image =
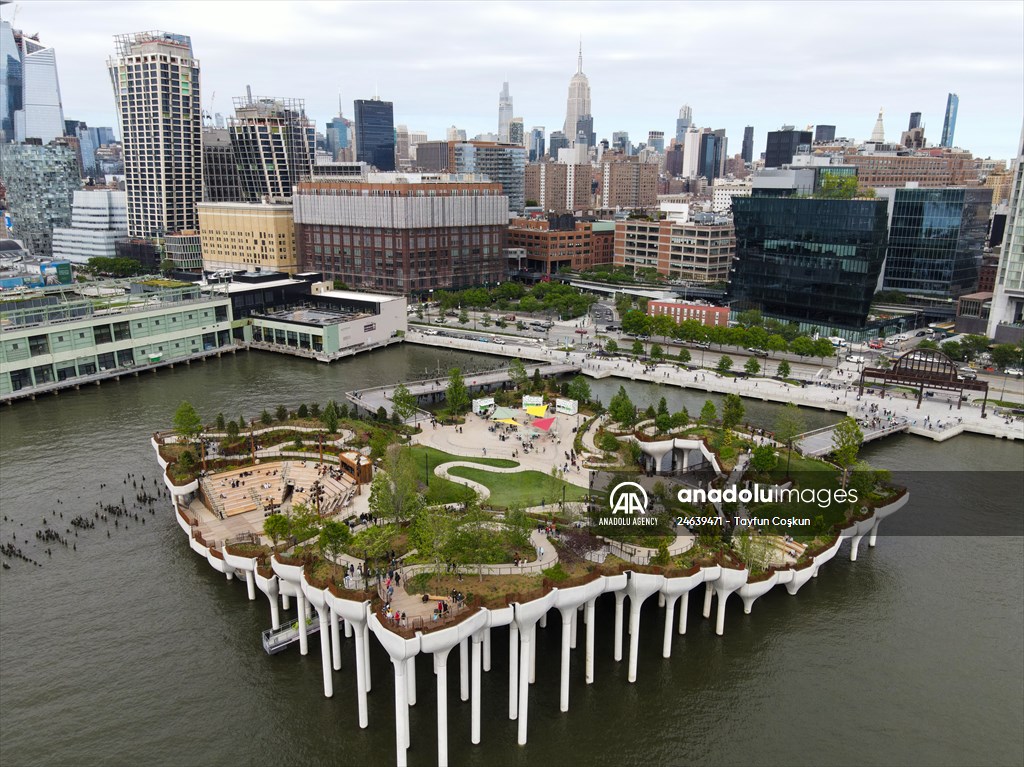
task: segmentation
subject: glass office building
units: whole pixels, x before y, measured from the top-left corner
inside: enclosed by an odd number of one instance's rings
[[[938,189],[900,188],[879,190],[878,194],[890,200],[890,228],[883,283],[885,289],[913,293],[935,294],[955,298],[976,288],[990,215],[992,190],[983,188],[942,188]]]
[[[357,161],[369,164],[381,171],[395,171],[395,131],[392,102],[375,100],[355,100],[354,105]]]
[[[887,209],[885,201],[864,199],[844,200],[760,196],[732,198],[736,237],[736,259],[728,295],[733,310],[758,309],[768,316],[808,326],[859,330],[866,326],[871,302],[885,256]]]

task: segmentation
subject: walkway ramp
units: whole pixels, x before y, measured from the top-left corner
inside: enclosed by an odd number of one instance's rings
[[[833,451],[833,437],[835,430],[835,424],[807,432],[794,438],[794,446],[800,454],[809,457],[822,457]],[[908,419],[900,417],[882,427],[869,427],[863,423],[859,423],[863,433],[863,443],[867,443],[890,435],[909,431],[910,423]]]

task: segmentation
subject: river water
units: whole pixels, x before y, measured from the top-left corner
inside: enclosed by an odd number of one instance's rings
[[[496,366],[499,360],[404,345],[328,366],[256,351],[19,404],[1,411],[0,543],[14,542],[43,567],[11,559],[0,580],[0,762],[4,765],[223,765],[265,763],[375,766],[394,763],[392,674],[386,655],[373,640],[370,728],[357,729],[353,640],[345,640],[342,671],[334,674],[335,698],[324,699],[317,639],[304,659],[295,649],[270,658],[261,650],[259,632],[270,624],[266,597],[248,603],[243,584],[227,581],[191,552],[165,501],[136,521],[68,535],[78,550],[30,542],[45,516],[91,513],[97,504],[133,500],[129,471],[151,490],[159,471],[148,441],[152,431],[167,427],[180,400],[192,400],[205,418],[253,416],[276,405],[339,399],[346,389],[418,377],[452,366]],[[596,682],[584,685],[582,647],[573,653],[570,713],[558,712],[559,626],[555,619],[539,632],[537,681],[531,690],[529,745],[516,746],[516,724],[507,719],[507,631],[495,631],[492,671],[483,678],[483,738],[479,747],[469,744],[469,704],[458,702],[457,664],[449,664],[449,740],[452,765],[807,764],[1021,764],[1024,760],[1024,544],[1020,535],[943,537],[926,534],[930,523],[954,507],[999,521],[1019,520],[1021,498],[966,479],[963,470],[1023,471],[1024,445],[965,435],[943,444],[903,435],[865,447],[864,456],[911,487],[912,501],[902,512],[921,535],[891,535],[850,564],[845,549],[793,598],[779,587],[758,601],[749,617],[733,597],[722,638],[699,615],[699,597],[692,600],[688,635],[674,639],[672,660],[661,658],[662,619],[653,598],[643,608],[638,682],[626,682],[626,664],[612,661],[612,600],[598,602]],[[418,662],[419,702],[411,711],[410,765],[436,764],[434,682],[428,657]],[[707,395],[668,390],[669,405],[696,412]],[[770,427],[779,406],[748,402],[750,423]],[[629,383],[634,400],[644,406],[664,393],[651,384]],[[591,385],[606,403],[620,382],[608,379]],[[809,429],[835,420],[835,415],[807,411]]]

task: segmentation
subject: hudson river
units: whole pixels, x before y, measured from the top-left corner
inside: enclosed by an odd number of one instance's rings
[[[368,730],[358,730],[352,640],[345,641],[333,699],[324,699],[317,639],[305,658],[295,648],[271,658],[262,651],[259,634],[270,622],[266,597],[248,602],[243,582],[228,582],[191,551],[165,499],[134,521],[69,534],[69,548],[34,540],[43,518],[62,512],[61,535],[77,513],[92,516],[96,503],[134,502],[129,473],[146,476],[145,489],[160,475],[148,436],[170,426],[173,409],[186,398],[205,416],[254,417],[264,408],[337,399],[348,389],[424,376],[424,370],[500,362],[483,357],[402,346],[329,366],[265,353],[247,353],[14,405],[0,411],[0,542],[14,543],[43,567],[10,558],[0,580],[0,759],[2,765],[160,765],[313,764],[373,767],[395,761],[391,664],[374,639]],[[1022,497],[972,471],[1024,471],[1024,444],[963,435],[941,445],[903,434],[866,447],[863,456],[911,488],[911,503],[882,527],[879,543],[851,564],[847,547],[793,598],[777,587],[744,615],[738,598],[730,600],[723,638],[698,613],[702,598],[692,599],[688,635],[675,638],[671,660],[661,658],[662,616],[653,598],[643,608],[638,683],[626,682],[627,664],[612,661],[612,597],[598,601],[596,683],[584,685],[582,648],[573,653],[570,712],[558,713],[559,621],[538,632],[537,681],[530,691],[529,745],[517,747],[515,723],[507,719],[507,631],[495,631],[492,672],[483,675],[483,743],[470,746],[470,706],[449,695],[449,750],[453,765],[870,764],[1021,764],[1024,760],[1024,539],[1018,535],[978,535],[1019,523]],[[436,764],[434,678],[428,657],[417,662],[419,702],[411,711],[410,765]],[[749,422],[770,428],[779,407],[746,401]],[[698,411],[706,395],[668,389],[669,405]],[[626,385],[641,406],[662,394],[651,384]],[[606,403],[620,382],[610,378],[591,385]],[[808,429],[828,423],[837,416],[807,410]],[[952,538],[926,534],[942,526],[972,534]],[[449,663],[449,690],[457,690],[457,664]],[[887,528],[921,534],[886,535]]]

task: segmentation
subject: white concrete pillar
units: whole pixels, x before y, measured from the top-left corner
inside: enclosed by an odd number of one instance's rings
[[[509,649],[509,719],[513,720],[517,718],[518,702],[518,686],[519,682],[518,678],[519,638],[519,630],[515,623],[510,624]]]
[[[628,680],[631,684],[636,681],[637,671],[638,655],[640,612],[642,605],[642,600],[630,597],[630,615],[629,622],[630,644],[628,674]]]
[[[396,750],[396,762],[399,767],[407,767],[407,752],[408,744],[406,731],[408,710],[406,695],[407,691],[407,684],[405,680],[406,666],[406,660],[393,659],[395,690]]]
[[[589,600],[586,604],[585,612],[586,634],[585,665],[585,675],[587,684],[592,684],[594,680],[594,662],[595,640],[595,599]]]
[[[321,652],[322,667],[324,680],[323,683],[325,697],[329,698],[333,696],[332,664],[331,653],[331,629],[329,624],[328,611],[327,606],[317,609],[318,614]]]
[[[712,598],[714,591],[712,583],[709,581],[705,583],[705,592],[703,610],[703,615],[705,619],[710,617],[712,602]]]
[[[364,623],[362,629],[364,644],[364,652],[365,690],[368,694],[372,689],[369,634],[369,628],[368,623]],[[356,631],[359,631],[358,626]]]
[[[685,591],[681,597],[679,618],[678,621],[678,634],[683,635],[686,633],[687,623],[688,603],[689,597],[689,591]]]
[[[482,639],[481,632],[477,632],[472,637],[472,680],[471,703],[471,741],[474,745],[480,743],[480,728],[482,657]]]
[[[296,594],[297,612],[297,617],[299,632],[300,655],[304,656],[308,654],[308,639],[306,619],[306,600],[304,594],[300,591]]]
[[[665,594],[659,591],[658,598],[658,608],[664,608],[666,599]]]
[[[345,637],[350,639],[353,635],[353,630],[351,622],[345,619],[344,623]]]
[[[575,609],[562,612],[561,653],[560,682],[560,709],[563,713],[569,710],[569,681],[570,659],[570,621],[574,622],[575,614]]]
[[[662,596],[665,600],[665,616],[663,646],[663,658],[671,658],[672,629],[673,629],[675,605],[678,597],[674,596],[665,598],[663,594]]]
[[[463,702],[469,700],[470,691],[469,690],[469,655],[468,638],[464,638],[459,642],[460,658],[460,698]]]
[[[862,535],[855,535],[851,537],[850,561],[855,562],[857,561],[859,546],[861,541],[864,536]]]
[[[407,685],[407,702],[409,706],[415,705],[417,699],[415,669],[415,655],[411,655],[406,662],[408,667],[406,675]]]
[[[436,682],[437,723],[438,767],[448,767],[448,749],[447,738],[448,734],[447,715],[447,666],[448,650],[444,650],[433,653],[434,667]]]
[[[339,618],[333,607],[324,609],[329,609],[330,631],[332,654],[332,661],[333,669],[337,671],[341,669],[341,650]]]
[[[614,593],[615,601],[615,617],[614,640],[614,661],[622,661],[622,636],[623,614],[623,601],[625,597],[625,592],[621,591]]]
[[[536,680],[536,649],[537,645],[536,638],[536,631],[537,627],[535,623],[531,630],[532,641],[530,647],[529,683],[534,684]]]
[[[491,630],[489,626],[484,632],[483,639],[483,671],[488,673],[491,669]]]
[[[723,594],[718,594],[718,606],[716,620],[716,634],[720,636],[724,634],[724,628],[725,610],[728,599],[731,592],[726,592]]]
[[[529,680],[528,670],[531,662],[531,648],[535,625],[527,631],[521,632],[520,641],[520,663],[519,686],[518,719],[518,745],[525,745],[527,741]]]
[[[539,627],[543,629],[547,627],[547,614],[546,612],[541,615],[538,623]]]
[[[280,629],[280,612],[276,595],[268,595],[270,604],[272,627],[275,630]]]
[[[578,609],[573,607],[570,620],[570,649],[576,649],[577,645],[577,639]]]
[[[364,729],[368,726],[367,703],[366,695],[369,689],[368,684],[368,661],[369,649],[365,631],[357,626],[355,633],[356,665],[357,700],[359,723],[359,727]]]
[[[253,570],[244,570],[247,589],[248,599],[253,602],[256,599],[255,586],[255,576]]]
[[[282,609],[286,610],[290,609],[290,599],[289,594],[281,593],[281,603]]]
[[[868,542],[869,548],[874,548],[876,544],[877,534],[880,525],[881,519],[876,519],[871,529]]]

